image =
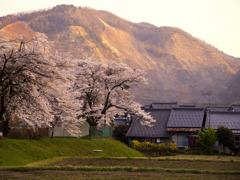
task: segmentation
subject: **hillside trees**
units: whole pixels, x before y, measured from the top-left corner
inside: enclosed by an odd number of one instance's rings
[[[54,125],[57,119],[61,117],[63,121],[67,125],[73,124],[80,121],[75,118],[77,106],[70,98],[69,93],[66,93],[70,78],[64,70],[60,55],[51,53],[50,43],[47,40],[46,36],[40,33],[31,40],[27,41],[21,37],[15,40],[7,41],[0,33],[0,112],[0,119],[2,124],[4,137],[5,135],[6,137],[9,129],[9,121],[11,120],[11,116],[15,114],[25,123],[33,127],[49,127]]]
[[[130,68],[126,65],[117,63],[113,61],[110,61],[106,64],[88,59],[80,60],[79,59],[76,71],[76,82],[74,86],[75,91],[79,91],[80,96],[77,98],[83,102],[82,108],[81,109],[82,113],[80,117],[86,119],[88,123],[92,126],[103,125],[108,125],[111,121],[111,117],[118,113],[125,112],[134,116],[140,120],[145,125],[149,125],[151,121],[153,121],[152,117],[144,112],[141,108],[140,104],[135,101],[133,95],[130,91],[130,88],[138,84],[146,83],[143,72],[140,70],[134,70]]]

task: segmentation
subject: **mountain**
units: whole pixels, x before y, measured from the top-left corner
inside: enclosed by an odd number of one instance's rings
[[[231,84],[240,69],[240,59],[228,55],[222,52],[210,45],[192,36],[188,33],[178,28],[172,27],[159,27],[146,23],[133,23],[106,11],[95,10],[90,8],[75,7],[71,5],[60,5],[51,9],[5,16],[0,18],[0,28],[8,38],[13,38],[20,34],[28,38],[32,37],[37,32],[45,33],[54,44],[55,49],[62,52],[70,52],[74,57],[81,58],[88,56],[96,60],[106,62],[110,59],[127,64],[133,68],[139,68],[146,71],[146,76],[149,81],[149,85],[136,88],[134,90],[137,100],[143,103],[149,103],[152,101],[168,101],[195,102],[208,103],[209,97],[204,96],[204,92],[211,91],[212,93],[210,98],[212,103],[225,103],[225,92],[229,90]],[[233,93],[229,93],[233,98],[240,95]]]
[[[221,96],[222,96],[225,103],[230,104],[239,104],[240,100],[240,90],[239,92],[240,88],[240,71],[238,71],[234,77],[229,81],[227,85],[227,89],[226,90],[221,92],[220,95]]]

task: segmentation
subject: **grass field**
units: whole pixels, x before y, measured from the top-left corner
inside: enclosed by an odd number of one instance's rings
[[[4,167],[0,168],[0,179],[73,179],[71,180],[78,179],[240,179],[240,162],[238,157],[233,161],[226,156],[218,158],[215,155],[207,159],[209,160],[204,160],[204,157],[199,158],[198,156],[190,156],[190,158],[182,156],[176,161],[176,157],[154,158],[99,158],[97,157],[93,158],[89,157],[81,158],[76,158],[58,157],[28,164],[24,166]]]
[[[47,170],[43,171],[42,170],[38,171],[28,171],[24,172],[14,171],[0,171],[0,179],[34,179],[39,180],[64,179],[75,180],[79,179],[100,180],[121,180],[125,179],[130,180],[160,180],[158,179],[165,180],[175,179],[180,180],[188,180],[193,179],[202,180],[206,179],[207,180],[239,180],[239,176],[237,175],[230,175],[208,174],[203,174],[181,173],[158,172],[137,172],[115,171],[71,171]]]
[[[108,159],[96,158],[91,159],[89,158],[70,158],[64,160],[57,163],[54,163],[53,166],[59,166],[86,167],[84,166],[91,167],[127,167],[148,168],[152,168],[157,169],[155,168],[166,169],[179,169],[192,170],[192,169],[204,171],[225,172],[225,171],[240,172],[240,162],[220,161],[206,161],[184,160],[176,160],[152,159],[137,159],[109,158]]]
[[[16,140],[0,138],[0,159],[1,163],[0,170],[0,179],[84,179],[225,179],[240,179],[240,156],[215,156],[185,155],[154,157],[145,157],[139,152],[132,149],[117,141],[111,140],[88,140],[72,138],[65,138],[45,139],[32,141],[28,140]],[[104,150],[101,152],[93,152],[94,148]]]
[[[0,166],[13,166],[24,165],[33,162],[50,158],[57,157],[67,156],[72,157],[81,157],[85,156],[96,157],[140,157],[144,155],[135,150],[128,147],[124,144],[118,141],[112,140],[91,140],[72,138],[54,138],[52,139],[46,138],[38,140],[13,139],[2,138],[0,140]],[[94,152],[95,149],[103,151],[101,152]]]

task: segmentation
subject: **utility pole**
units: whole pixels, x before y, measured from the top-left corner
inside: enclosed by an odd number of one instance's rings
[[[212,94],[212,91],[210,90],[203,92],[202,95],[207,96],[208,96],[209,100],[208,98],[209,102],[208,101],[209,105],[210,107],[210,98]]]
[[[209,108],[210,108],[210,102],[211,104],[210,99],[210,98],[212,94],[212,91],[210,90],[203,92],[202,95],[207,96],[208,96],[208,99],[209,103],[208,101],[209,105]],[[211,126],[210,122],[211,124],[210,119],[210,109],[208,109],[206,112],[206,114],[207,112],[206,117],[208,117],[208,121],[209,121],[208,127],[210,127]]]

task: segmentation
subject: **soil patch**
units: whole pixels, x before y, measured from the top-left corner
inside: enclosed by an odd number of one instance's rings
[[[147,180],[170,179],[186,180],[191,179],[212,179],[210,180],[218,179],[227,180],[225,179],[238,180],[240,176],[234,175],[228,175],[206,174],[200,174],[182,173],[178,173],[156,172],[132,172],[118,171],[114,172],[104,171],[67,171],[47,170],[43,170],[41,171],[29,171],[25,172],[7,171],[0,171],[0,179],[5,179],[3,180],[12,179],[19,179],[23,180],[32,179],[36,180],[49,179],[71,179],[69,180],[81,179],[102,180],[100,179],[114,180],[135,179]]]
[[[104,167],[130,167],[151,168],[176,169],[194,169],[198,170],[215,171],[240,171],[240,162],[234,162],[210,161],[205,161],[177,160],[172,160],[150,159],[116,159],[94,158],[69,158],[54,164],[52,165],[55,166],[83,166]]]

